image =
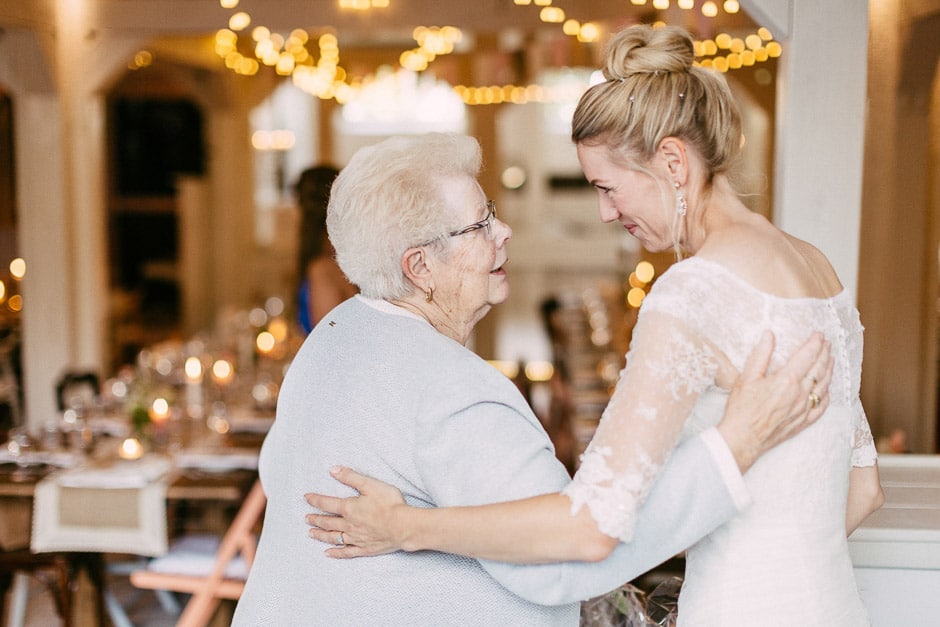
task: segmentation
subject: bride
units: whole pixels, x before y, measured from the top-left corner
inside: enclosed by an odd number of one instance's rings
[[[744,476],[751,504],[737,517],[687,549],[687,571],[679,602],[679,625],[787,625],[852,626],[869,624],[853,576],[846,538],[883,501],[870,429],[859,399],[863,330],[852,300],[824,255],[810,244],[790,236],[743,206],[728,177],[743,144],[740,113],[721,74],[695,66],[691,35],[676,27],[633,26],[616,34],[608,47],[604,81],[585,92],[574,114],[572,136],[584,174],[598,193],[601,220],[620,223],[650,251],[674,250],[681,259],[661,276],[643,303],[623,372],[575,477],[562,493],[479,507],[428,509],[405,507],[396,490],[347,469],[336,469],[334,476],[360,491],[361,497],[344,500],[308,494],[310,504],[341,517],[310,514],[311,536],[331,543],[341,530],[347,545],[327,551],[333,557],[353,557],[395,551],[436,550],[501,561],[529,563],[570,560],[600,560],[633,535],[637,512],[676,444],[719,421],[731,382],[764,331],[772,330],[777,339],[774,363],[779,365],[815,330],[830,340],[835,361],[828,409],[818,423],[758,459]],[[814,391],[806,402],[819,402]]]

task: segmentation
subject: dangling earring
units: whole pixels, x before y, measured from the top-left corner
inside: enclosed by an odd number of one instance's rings
[[[674,181],[674,185],[676,197],[676,214],[679,216],[685,216],[688,208],[688,203],[681,189],[678,181]]]
[[[431,303],[433,299],[433,288],[429,287],[425,293],[427,303]]]

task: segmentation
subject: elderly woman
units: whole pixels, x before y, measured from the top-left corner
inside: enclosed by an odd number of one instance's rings
[[[806,410],[804,374],[827,372],[828,349],[817,336],[783,374],[764,378],[769,345],[750,369],[735,410],[727,412],[725,440],[714,430],[676,450],[638,525],[635,543],[624,543],[606,563],[514,566],[431,552],[389,554],[366,560],[333,560],[306,534],[304,493],[312,489],[329,495],[353,494],[330,478],[328,468],[348,464],[400,488],[408,503],[422,507],[481,504],[557,491],[570,480],[540,424],[512,382],[465,347],[475,327],[492,306],[508,298],[506,245],[512,234],[475,179],[482,163],[478,142],[466,136],[435,134],[386,140],[357,152],[335,181],[328,211],[328,229],[342,270],[361,293],[336,307],[316,326],[293,361],[279,396],[277,419],[262,448],[259,473],[269,500],[257,557],[235,615],[235,625],[577,625],[579,608],[575,601],[608,591],[670,556],[737,511],[741,476],[722,467],[760,452],[818,417]]]

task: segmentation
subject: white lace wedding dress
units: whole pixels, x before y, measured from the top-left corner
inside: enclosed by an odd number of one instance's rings
[[[868,626],[868,617],[859,597],[845,538],[846,497],[851,466],[872,466],[877,458],[868,424],[859,400],[863,329],[850,296],[845,291],[829,299],[781,298],[760,291],[720,264],[695,257],[680,261],[662,275],[643,304],[623,373],[575,478],[566,491],[576,509],[586,505],[604,532],[627,541],[632,537],[637,509],[676,442],[718,423],[728,394],[717,383],[725,383],[732,368],[739,372],[764,329],[772,329],[777,339],[771,369],[778,367],[817,329],[830,340],[835,361],[830,407],[816,425],[764,455],[744,477],[753,501],[740,515],[688,549],[686,574],[679,605],[679,624],[693,626]]]

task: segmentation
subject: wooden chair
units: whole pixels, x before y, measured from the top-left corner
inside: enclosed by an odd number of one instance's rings
[[[177,543],[176,547],[184,547],[182,551],[172,546],[167,555],[151,561],[146,570],[140,570],[130,573],[131,584],[139,588],[180,592],[192,595],[180,616],[177,627],[204,627],[211,619],[222,599],[235,600],[239,599],[244,588],[245,579],[253,561],[257,546],[257,537],[253,531],[264,513],[266,501],[260,481],[256,481],[240,508],[229,528],[222,537],[214,554],[205,555],[185,554],[187,542]],[[245,562],[242,574],[232,573],[232,564],[240,557]],[[165,572],[167,562],[176,562],[185,567],[179,570],[186,572]],[[194,574],[200,561],[209,566],[201,574]]]

